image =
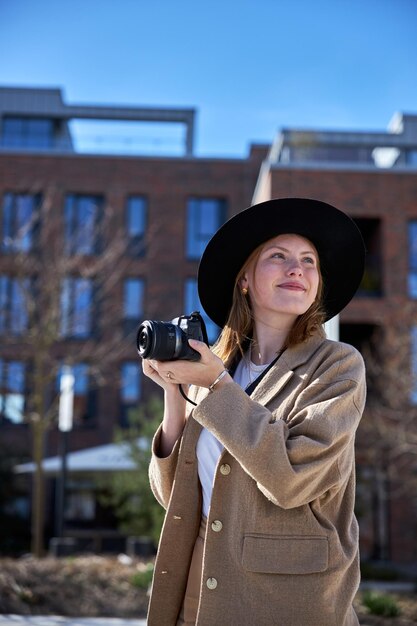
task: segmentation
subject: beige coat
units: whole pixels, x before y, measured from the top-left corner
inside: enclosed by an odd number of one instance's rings
[[[365,403],[365,379],[363,359],[352,346],[315,337],[305,343],[287,350],[265,377],[250,397],[236,384],[228,384],[210,394],[204,389],[198,390],[196,407],[171,455],[165,459],[157,456],[160,431],[155,434],[150,471],[151,486],[158,500],[167,510],[158,552],[148,619],[149,626],[174,626],[183,600],[191,554],[200,523],[202,497],[197,472],[196,443],[203,425],[224,444],[225,449],[217,465],[205,543],[198,626],[353,626],[359,624],[351,604],[359,583],[358,526],[353,512],[355,493],[354,447],[355,434]]]

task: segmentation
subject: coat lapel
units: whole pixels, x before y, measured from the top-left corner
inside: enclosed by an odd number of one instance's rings
[[[307,341],[292,348],[287,349],[261,381],[251,395],[253,400],[265,406],[275,397],[281,392],[294,375],[294,371],[301,365],[306,362],[321,344],[325,339],[321,337],[313,337]]]

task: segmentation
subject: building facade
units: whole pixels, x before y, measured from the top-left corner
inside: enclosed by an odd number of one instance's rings
[[[373,373],[377,354],[376,335],[397,357],[396,365],[409,386],[395,387],[388,366],[380,376],[386,391],[391,384],[401,397],[397,407],[391,396],[382,404],[377,383],[370,376],[370,399],[358,439],[359,499],[363,557],[406,562],[416,561],[416,508],[409,491],[398,489],[397,463],[412,488],[414,456],[393,444],[383,427],[394,411],[416,429],[414,415],[417,397],[413,376],[417,371],[417,301],[417,115],[396,115],[386,133],[364,133],[282,130],[270,145],[251,145],[248,156],[240,159],[198,158],[193,155],[195,110],[75,106],[64,104],[60,90],[0,88],[0,331],[3,337],[0,355],[0,439],[18,461],[31,458],[31,431],[27,422],[36,414],[33,398],[39,372],[46,367],[42,406],[51,418],[45,441],[45,456],[54,456],[58,451],[57,405],[61,367],[70,363],[75,377],[74,423],[68,439],[71,451],[111,443],[116,429],[129,425],[129,410],[145,402],[156,390],[142,377],[135,346],[135,330],[142,319],[166,320],[199,308],[196,286],[198,262],[207,240],[222,222],[251,204],[274,197],[294,196],[319,198],[343,209],[357,222],[368,249],[365,277],[357,296],[340,316],[340,338],[361,349]],[[75,119],[182,125],[184,139],[182,153],[176,156],[81,153],[75,148],[70,123]],[[369,437],[375,437],[378,460],[385,454],[382,465],[368,455]],[[388,335],[402,321],[401,346]],[[218,330],[207,320],[210,337],[214,339]]]

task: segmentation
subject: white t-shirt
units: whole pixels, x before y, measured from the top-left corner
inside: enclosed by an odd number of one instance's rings
[[[198,462],[198,474],[202,486],[203,502],[203,515],[207,517],[209,511],[216,467],[220,456],[222,454],[224,447],[210,431],[205,428],[203,428],[198,440],[196,450]],[[234,381],[244,389],[250,385],[269,364],[255,365],[252,361],[248,367],[248,360],[244,358],[239,362],[234,375]]]

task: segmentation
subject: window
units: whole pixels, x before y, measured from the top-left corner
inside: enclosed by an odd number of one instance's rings
[[[137,361],[132,361],[123,363],[121,369],[121,420],[122,426],[129,426],[129,412],[133,409],[137,408],[140,397],[140,385],[139,366]]]
[[[25,396],[25,364],[19,361],[6,361],[0,358],[0,414],[2,421],[6,421],[15,424],[21,424],[24,420]]]
[[[124,281],[124,330],[126,334],[134,331],[140,322],[143,314],[144,281],[138,278],[129,278]]]
[[[194,311],[199,311],[205,321],[207,333],[210,344],[214,343],[218,337],[220,329],[205,313],[198,298],[197,281],[195,278],[188,278],[185,283],[185,313],[188,315]]]
[[[65,241],[67,253],[71,255],[82,255],[95,254],[100,251],[100,247],[99,226],[101,218],[102,206],[102,198],[98,196],[80,195],[71,194],[66,196],[65,205]]]
[[[365,260],[364,274],[357,293],[357,297],[376,298],[383,296],[383,276],[382,249],[381,220],[373,218],[355,218],[355,222],[360,230],[363,237],[367,253]]]
[[[96,391],[91,382],[91,378],[89,368],[86,363],[77,363],[71,366],[74,379],[73,423],[73,426],[82,426],[91,425],[91,421],[95,417],[96,409]],[[57,393],[59,393],[62,368],[60,368],[57,378]]]
[[[408,150],[406,160],[408,165],[416,166],[417,164],[417,150]]]
[[[90,522],[94,520],[96,515],[96,501],[93,487],[89,490],[85,488],[77,491],[74,485],[66,496],[65,507],[65,521],[82,522]]]
[[[187,230],[186,251],[188,259],[200,259],[206,245],[212,236],[224,221],[226,213],[226,206],[224,200],[204,198],[190,198],[187,205]]]
[[[145,252],[144,241],[146,225],[147,202],[145,197],[139,196],[132,196],[127,199],[126,216],[126,229],[129,240],[129,251],[131,255],[138,256],[142,256]]]
[[[53,119],[22,117],[10,117],[3,118],[2,131],[2,145],[6,147],[27,148],[35,148],[48,149],[53,147],[53,143],[55,127],[55,122]]]
[[[90,336],[92,331],[93,311],[93,284],[90,279],[76,278],[65,278],[61,290],[61,312],[60,329],[61,335],[65,337],[82,338],[86,338]]]
[[[409,265],[408,288],[408,292],[410,297],[417,300],[417,220],[411,220],[408,225],[409,254]]]
[[[15,335],[19,335],[28,329],[28,315],[27,298],[30,285],[29,279],[23,279],[21,280],[3,275],[0,275],[0,334],[9,333]]]
[[[36,213],[40,203],[40,195],[5,193],[3,203],[1,248],[3,252],[20,252],[27,253],[33,248],[34,242],[34,238],[37,222],[37,217]]]

